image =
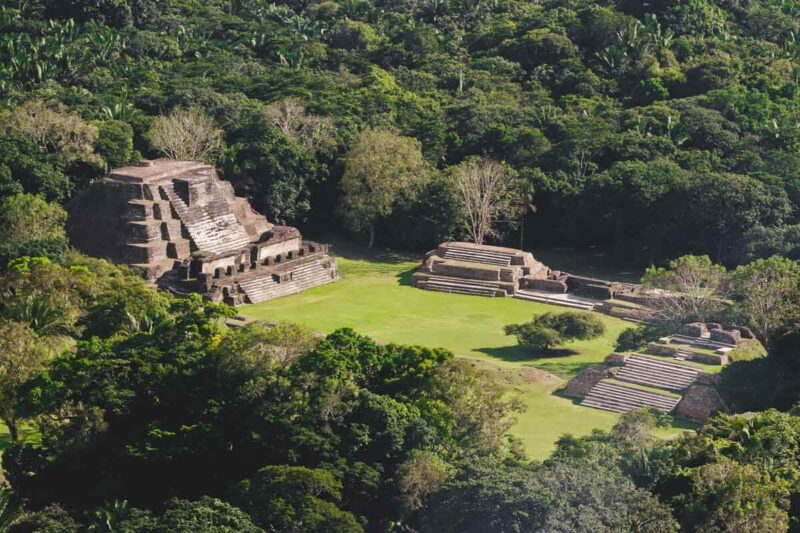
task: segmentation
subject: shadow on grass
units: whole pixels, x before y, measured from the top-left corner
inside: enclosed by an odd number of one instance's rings
[[[401,252],[387,249],[374,248],[370,249],[340,240],[330,240],[331,250],[334,254],[350,259],[361,260],[368,260],[374,262],[388,264],[398,264],[410,261],[416,261],[421,260],[422,256],[417,254]]]
[[[475,350],[479,352],[495,358],[501,359],[507,362],[535,362],[537,367],[542,368],[541,362],[544,360],[561,358],[577,354],[579,352],[569,349],[553,349],[545,351],[537,351],[517,345],[513,346],[481,348]]]
[[[399,285],[404,286],[412,286],[413,275],[416,270],[416,267],[414,267],[400,273],[396,277]]]

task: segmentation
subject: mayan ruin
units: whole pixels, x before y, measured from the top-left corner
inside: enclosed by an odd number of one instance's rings
[[[602,307],[604,301],[620,297],[634,297],[640,287],[633,284],[607,281],[568,273],[551,269],[536,259],[531,253],[508,247],[475,244],[468,242],[446,242],[429,252],[413,276],[413,285],[421,289],[490,297],[513,297],[525,300],[587,310]]]
[[[336,263],[325,245],[303,240],[299,231],[293,227],[275,225],[253,210],[247,200],[236,196],[230,182],[221,180],[213,167],[200,162],[157,159],[113,170],[109,175],[69,203],[68,230],[72,243],[86,253],[141,268],[149,280],[176,293],[198,292],[209,300],[234,305],[259,302],[299,292],[311,287],[335,281],[338,276]]]

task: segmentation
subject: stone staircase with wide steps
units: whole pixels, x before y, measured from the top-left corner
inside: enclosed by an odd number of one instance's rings
[[[582,401],[582,405],[615,412],[625,412],[644,407],[652,407],[666,413],[671,412],[680,401],[680,397],[669,396],[617,384],[604,380],[596,384]]]
[[[442,276],[431,276],[424,282],[423,289],[443,292],[492,297],[496,296],[497,291],[502,289],[496,283]]]
[[[524,300],[561,306],[575,309],[588,310],[593,310],[596,306],[595,304],[588,302],[572,299],[551,297],[538,293],[522,289],[518,289],[515,293],[513,297]]]
[[[223,254],[240,250],[250,243],[250,237],[230,209],[221,192],[212,187],[212,195],[216,201],[190,209],[180,195],[176,192],[173,184],[164,184],[159,187],[164,193],[195,243],[199,249],[207,253],[216,254]]]
[[[443,256],[445,259],[449,259],[502,266],[509,266],[513,257],[511,254],[466,248],[451,247],[446,250]]]
[[[616,374],[616,378],[621,381],[625,381],[672,391],[681,391],[687,388],[695,382],[699,373],[698,369],[669,362],[656,360],[651,358],[633,355],[628,357],[624,364]]]
[[[239,289],[246,295],[246,303],[255,303],[279,297],[298,293],[311,287],[336,281],[331,275],[331,270],[324,265],[322,261],[313,260],[302,263],[292,270],[292,279],[285,281],[277,281],[274,276],[266,275],[245,277],[237,282]]]

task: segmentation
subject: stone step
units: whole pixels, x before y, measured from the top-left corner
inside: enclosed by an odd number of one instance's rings
[[[453,259],[465,261],[504,266],[510,266],[512,256],[507,254],[499,254],[490,252],[478,251],[469,249],[449,248],[444,253],[444,259]]]
[[[700,370],[694,367],[671,362],[659,360],[654,358],[637,355],[632,355],[626,359],[626,364],[640,364],[658,367],[667,369],[673,372],[696,377]]]
[[[250,277],[237,282],[241,290],[245,293],[248,303],[255,303],[279,297],[298,293],[306,289],[319,285],[336,281],[331,276],[331,270],[316,261],[298,266],[293,272],[293,279],[290,281],[276,282],[272,275],[266,272],[261,276]]]
[[[676,385],[689,384],[695,381],[697,374],[688,374],[670,371],[671,370],[634,362],[629,364],[627,363],[620,369],[619,374],[625,375],[626,374],[636,376],[641,375],[645,378],[661,379],[661,380],[675,383]]]
[[[602,381],[593,387],[584,399],[582,405],[618,412],[624,412],[643,407],[653,407],[664,412],[670,412],[679,402],[680,398],[653,393],[632,387],[627,387]]]
[[[503,287],[496,281],[489,281],[479,280],[437,275],[432,275],[423,281],[428,282],[433,281],[445,283],[449,283],[478,288],[490,288],[494,290],[499,290]]]
[[[477,287],[453,283],[432,280],[428,280],[423,288],[441,292],[447,292],[463,294],[476,295],[488,297],[494,297],[496,293],[496,289],[481,287]]]
[[[506,259],[514,257],[513,253],[476,248],[470,248],[455,246],[447,248],[448,251],[465,254],[470,254],[478,256],[492,257]]]
[[[514,297],[519,299],[541,303],[543,303],[577,309],[586,310],[592,310],[596,307],[591,304],[548,297],[529,293],[521,290],[517,290]]]
[[[608,394],[622,402],[631,402],[635,403],[645,401],[652,405],[667,407],[674,406],[680,399],[680,397],[652,392],[634,387],[630,387],[604,380],[596,385],[590,392],[594,391],[599,394]]]

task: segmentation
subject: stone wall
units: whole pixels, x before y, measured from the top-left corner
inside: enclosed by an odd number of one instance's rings
[[[619,366],[623,365],[629,356],[628,354],[620,353],[615,352],[607,356],[604,361],[606,365],[615,366]]]
[[[568,397],[575,398],[584,398],[593,387],[599,382],[609,376],[607,367],[602,364],[596,364],[588,367],[581,371],[573,378],[569,381],[563,390],[563,394]]]
[[[700,422],[704,422],[709,418],[720,412],[726,412],[727,408],[719,393],[712,387],[696,384],[691,386],[684,394],[683,398],[676,407],[674,414],[679,417]]]

